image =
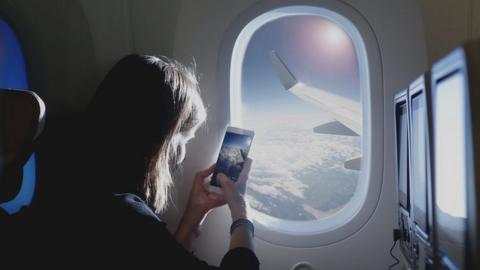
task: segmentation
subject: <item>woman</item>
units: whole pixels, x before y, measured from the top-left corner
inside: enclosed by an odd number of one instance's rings
[[[84,155],[82,165],[89,175],[82,176],[88,183],[82,193],[89,198],[83,206],[87,211],[81,214],[82,229],[88,237],[81,236],[79,240],[89,247],[83,253],[88,260],[123,266],[133,263],[137,266],[154,267],[162,269],[217,269],[196,258],[190,251],[192,242],[198,232],[199,224],[211,209],[228,203],[233,221],[239,220],[231,233],[230,246],[220,265],[220,269],[258,269],[259,263],[253,251],[253,227],[247,220],[244,193],[252,160],[246,161],[240,178],[235,184],[222,174],[219,178],[223,191],[223,195],[208,192],[203,184],[213,171],[213,166],[196,174],[186,209],[174,236],[168,232],[165,224],[157,216],[167,205],[173,170],[185,158],[185,146],[205,120],[206,114],[198,89],[198,85],[194,72],[176,61],[163,57],[130,55],[118,62],[108,74],[99,87],[88,110],[83,149]]]

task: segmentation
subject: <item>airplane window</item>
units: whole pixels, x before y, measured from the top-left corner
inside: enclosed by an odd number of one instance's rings
[[[316,15],[296,15],[283,17],[264,24],[255,32],[247,46],[243,61],[241,80],[241,109],[237,109],[237,124],[255,131],[256,135],[250,153],[255,162],[251,174],[247,195],[250,206],[262,214],[282,220],[297,221],[310,221],[323,220],[334,216],[348,205],[357,189],[361,168],[362,146],[362,103],[359,78],[359,65],[353,41],[340,25],[324,17]]]
[[[7,23],[7,22],[0,18],[0,88],[29,89],[28,84],[24,56],[19,41],[14,31]],[[33,197],[35,182],[35,157],[33,153],[23,168],[23,180],[21,188],[16,197],[11,201],[1,204],[0,205],[4,210],[11,214],[17,212],[23,207],[29,205]]]

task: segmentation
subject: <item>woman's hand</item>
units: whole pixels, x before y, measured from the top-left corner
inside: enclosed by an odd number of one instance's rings
[[[244,163],[243,168],[237,181],[234,182],[228,178],[225,174],[221,173],[217,175],[217,179],[221,185],[224,197],[229,206],[231,212],[232,220],[234,221],[240,218],[247,218],[247,209],[245,199],[244,197],[248,178],[252,163],[252,159],[247,158]]]
[[[199,223],[210,210],[217,207],[224,205],[226,202],[224,196],[220,194],[208,191],[205,185],[206,179],[212,175],[215,165],[215,163],[207,169],[196,173],[190,195],[185,214],[191,215],[193,219]]]
[[[193,238],[199,235],[198,227],[208,212],[212,209],[223,205],[226,203],[225,198],[222,194],[213,193],[208,191],[204,184],[206,180],[213,172],[215,164],[207,169],[196,173],[186,209],[175,234],[176,239],[188,250],[190,249]]]

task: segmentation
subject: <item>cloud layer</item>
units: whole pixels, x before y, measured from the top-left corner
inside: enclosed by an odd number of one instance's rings
[[[346,170],[343,165],[344,161],[357,157],[361,155],[361,139],[357,137],[349,137],[317,134],[313,132],[313,127],[329,120],[324,114],[309,115],[294,115],[286,117],[245,117],[245,125],[255,130],[256,134],[252,146],[250,155],[254,160],[254,165],[251,172],[247,196],[253,208],[278,218],[296,220],[308,220],[319,219],[335,213],[344,206],[354,194],[359,173],[355,171]]]

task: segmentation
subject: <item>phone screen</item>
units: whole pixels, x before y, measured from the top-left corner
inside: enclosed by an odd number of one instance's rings
[[[244,163],[247,158],[250,147],[253,137],[252,135],[235,133],[228,131],[225,134],[224,138],[218,158],[210,184],[214,186],[220,187],[220,185],[217,181],[216,177],[218,173],[223,173],[229,177],[233,181],[237,181],[241,171]]]

